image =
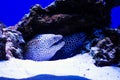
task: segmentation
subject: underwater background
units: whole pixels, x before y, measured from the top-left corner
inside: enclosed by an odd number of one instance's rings
[[[35,4],[40,4],[43,8],[48,5],[55,0],[1,0],[0,3],[0,22],[3,22],[5,25],[10,26],[15,25],[18,21],[22,20],[21,19],[24,15],[25,14],[29,12],[30,7],[31,7]]]
[[[119,80],[120,76],[117,74],[120,74],[120,68],[108,67],[108,69],[104,68],[104,67],[100,69],[99,67],[97,68],[95,65],[95,68],[92,64],[92,69],[90,64],[84,65],[86,64],[81,65],[84,67],[80,68],[81,67],[77,66],[72,65],[70,60],[65,59],[68,60],[63,63],[64,62],[60,62],[63,64],[56,62],[57,66],[65,64],[65,67],[67,64],[67,67],[62,68],[55,69],[56,68],[56,65],[49,66],[50,72],[47,69],[48,69],[48,65],[46,67],[42,64],[44,66],[40,69],[43,71],[44,74],[44,71],[47,72],[46,74],[34,76],[27,79],[19,79],[22,80],[33,80],[38,79],[43,80],[45,77],[45,80],[65,80],[89,80],[85,78],[83,78],[87,75],[88,75],[88,71],[92,71],[89,73],[92,77],[94,72],[96,74],[95,77],[98,78],[102,78],[103,76],[103,79],[98,79],[101,80],[106,80],[108,77],[108,80]],[[25,14],[29,12],[29,9],[33,6],[31,5],[39,4],[44,8],[50,4],[50,3],[54,1],[54,0],[21,0],[7,0],[9,1],[4,0],[2,1],[0,1],[0,22],[3,22],[5,25],[10,26],[17,24],[17,22],[21,20],[21,19],[24,15]],[[15,71],[13,74],[16,74],[15,72],[20,72],[14,70],[14,67],[12,66],[17,66],[18,68],[18,64],[23,66],[23,67],[20,67],[20,69],[16,69],[21,71],[21,74],[20,76],[26,74],[26,67],[28,67],[28,72],[30,71],[31,74],[39,72],[39,66],[41,67],[41,65],[37,65],[38,67],[34,66],[34,63],[33,66],[25,65],[25,70],[24,68],[24,66],[23,65],[27,63],[28,65],[28,62],[21,62],[22,60],[20,62],[20,63],[16,61],[15,59],[16,63],[13,61],[14,64],[10,65],[4,68],[5,67],[2,67],[7,64],[3,63],[4,65],[2,65],[2,62],[0,63],[2,66],[0,67],[1,70],[0,73],[2,75],[8,76],[7,75],[3,74],[7,72],[9,77],[12,74],[8,74],[12,71]],[[68,47],[62,47],[65,49],[62,51],[69,51],[71,53],[68,49],[72,50],[70,49],[77,50],[69,46],[72,44],[72,41],[76,46],[76,44],[80,45],[82,44],[80,38],[77,36],[79,36],[84,35],[82,37],[83,37],[83,41],[86,40],[86,37],[84,40],[84,36],[87,36],[81,33],[80,34],[76,34],[71,36],[63,39],[64,40],[69,40],[67,41],[68,43]],[[120,6],[116,7],[111,10],[111,24],[110,24],[112,28],[116,28],[116,27],[120,26]],[[63,71],[68,73],[72,76],[62,76],[50,75],[47,73],[51,73],[51,69],[54,69],[53,72],[54,73],[56,69],[56,73],[58,72],[59,75]],[[74,76],[71,75],[72,74],[74,74],[79,73],[76,75],[79,75],[80,69],[86,71],[85,73],[81,73],[84,77]],[[89,58],[87,58],[83,56],[83,60],[80,56],[79,59],[82,61],[80,62],[86,63],[87,63]],[[14,79],[9,78],[5,77],[1,77],[0,75],[0,80],[16,80]],[[81,64],[76,57],[76,58],[72,60],[77,60],[77,61],[72,62],[73,63],[75,63],[77,65]],[[99,33],[96,36],[98,37],[101,32],[99,29],[98,31],[94,32],[94,34]],[[100,77],[96,75],[99,73]],[[104,75],[101,77],[100,73]],[[33,67],[34,69],[31,72],[31,70]],[[87,60],[84,62],[84,59]],[[31,75],[29,74],[27,73],[27,75]],[[118,45],[115,46],[119,47]],[[74,47],[73,44],[72,47]],[[70,69],[72,68],[73,66],[73,69]],[[80,42],[76,42],[79,41],[80,41]],[[70,42],[71,44],[69,45]],[[44,68],[45,68],[46,69],[42,69]],[[17,75],[15,75],[16,76],[17,78]],[[46,63],[44,64],[46,65]],[[69,66],[70,68],[68,68]],[[36,68],[36,72],[35,70]],[[8,72],[6,71],[8,70]],[[90,74],[91,72],[92,74]],[[113,37],[114,39],[114,36]],[[71,48],[68,48],[69,47]],[[77,62],[79,63],[76,63]],[[8,68],[9,67],[11,68]],[[98,69],[99,68],[99,71]],[[4,70],[5,69],[7,70]],[[60,70],[61,69],[63,70]],[[65,68],[65,71],[64,70]],[[74,73],[71,73],[72,72]],[[20,73],[18,74],[19,75]]]
[[[0,3],[0,22],[2,22],[8,26],[10,26],[15,25],[18,21],[22,20],[21,19],[24,15],[24,14],[28,13],[31,6],[35,4],[40,4],[43,8],[50,4],[50,3],[54,1],[55,0],[1,0]],[[112,24],[111,22],[111,27],[115,28],[119,26],[120,24],[120,6],[118,7],[116,7],[111,10],[111,18]]]

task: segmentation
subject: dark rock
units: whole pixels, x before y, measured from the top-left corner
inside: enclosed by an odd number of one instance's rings
[[[105,38],[101,39],[100,38],[95,41],[97,42],[90,44],[93,46],[89,47],[92,49],[90,49],[90,53],[93,57],[93,58],[95,61],[95,65],[98,66],[104,66],[115,65],[119,65],[120,59],[120,53],[119,55],[120,49],[120,36],[119,38],[120,34],[120,30],[118,29],[107,29],[104,35],[108,37],[103,37]],[[93,44],[95,45],[92,45]]]
[[[5,49],[5,45],[6,41],[5,38],[0,37],[0,60],[2,60],[6,59],[5,54],[6,56]]]
[[[3,38],[2,33],[3,35],[3,28],[5,27],[3,23],[0,23],[0,60],[6,59],[5,56],[6,55],[5,50],[5,46],[6,40],[7,39]]]
[[[89,34],[87,37],[87,38],[83,44],[84,45],[80,48],[80,52],[78,52],[82,54],[90,52],[91,48],[91,47],[96,45],[98,41],[104,38],[105,38],[104,30],[100,29],[95,29],[97,28],[93,29],[93,33]]]
[[[3,30],[3,35],[6,40],[5,47],[6,56],[9,60],[11,57],[14,57],[22,59],[23,58],[22,53],[23,53],[23,49],[25,42],[23,39],[22,34],[18,31],[5,28]]]
[[[109,26],[110,22],[110,13],[112,8],[120,4],[118,3],[120,2],[116,2],[116,0],[55,0],[53,3],[44,9],[39,6],[38,4],[34,6],[30,9],[30,13],[28,13],[26,17],[26,14],[23,19],[15,26],[17,26],[17,30],[21,32],[22,33],[25,40],[29,40],[35,35],[39,33],[51,33],[58,34],[67,35],[78,32],[83,31],[89,32],[89,34],[91,30],[92,32],[93,27],[106,28],[104,27]]]
[[[111,64],[112,59],[116,58],[115,57],[115,52],[117,51],[113,48],[113,44],[110,39],[111,38],[106,37],[106,38],[99,41],[98,42],[96,45],[96,50],[94,46],[94,49],[92,46],[91,49],[90,53],[92,54],[93,58],[94,60],[95,58],[96,63],[94,64],[102,66],[103,65],[104,67],[105,63],[107,66],[107,64]]]
[[[23,48],[25,43],[23,39],[22,34],[18,31],[7,28],[1,27],[0,25],[0,60],[4,60],[9,59],[13,57],[19,58],[22,59],[23,58],[22,54],[23,52]]]

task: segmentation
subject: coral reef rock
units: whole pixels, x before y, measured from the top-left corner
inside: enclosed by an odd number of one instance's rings
[[[10,58],[14,57],[22,59],[23,58],[22,53],[23,53],[23,49],[25,42],[23,39],[22,34],[18,31],[7,28],[2,27],[2,24],[0,27],[0,60],[6,59],[10,59]]]
[[[120,49],[120,29],[108,29],[106,30],[107,34],[106,32],[105,36],[108,36],[102,39],[97,39],[97,41],[93,42],[90,50],[90,54],[94,57],[92,58],[95,59],[95,65],[100,66],[104,66],[113,65],[120,66],[120,53],[119,55]]]
[[[44,33],[52,33],[66,35],[82,31],[85,31],[89,33],[92,31],[93,27],[101,28],[105,28],[105,27],[110,25],[111,19],[110,21],[111,16],[110,18],[111,9],[116,6],[120,4],[120,2],[116,0],[55,0],[54,2],[45,8],[43,8],[38,4],[34,5],[30,10],[30,12],[24,16],[22,20],[18,22],[19,23],[15,25],[16,29],[22,33],[25,40],[30,40],[34,36],[37,34]]]
[[[2,23],[0,23],[0,60],[6,59],[5,58],[5,54],[6,56],[5,51],[5,47],[6,39],[2,37],[3,29],[2,31],[3,27]]]

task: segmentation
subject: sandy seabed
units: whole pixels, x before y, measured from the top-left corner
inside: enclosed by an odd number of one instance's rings
[[[90,56],[86,53],[82,55],[80,54],[75,56],[71,58],[61,60],[51,61],[46,61],[38,62],[30,60],[22,60],[13,58],[8,61],[1,61],[0,64],[0,77],[12,78],[19,79],[23,78],[27,78],[42,74],[47,74],[59,76],[68,76],[68,75],[84,77],[89,79],[96,80],[120,80],[120,68],[111,66],[103,67],[96,67],[93,63],[94,61],[91,56]]]

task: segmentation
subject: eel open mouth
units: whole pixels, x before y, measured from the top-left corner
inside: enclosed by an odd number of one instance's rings
[[[54,38],[54,42],[55,41],[51,46],[52,47],[53,46],[60,45],[64,43],[63,38],[64,37],[60,35],[56,35],[58,36]]]

